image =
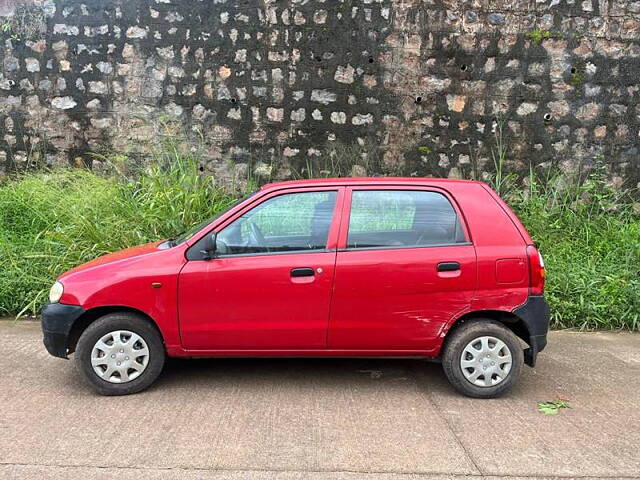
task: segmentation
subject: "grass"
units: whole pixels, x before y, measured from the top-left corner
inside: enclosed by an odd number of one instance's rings
[[[603,175],[595,173],[579,184],[562,185],[559,176],[545,183],[533,181],[528,190],[513,191],[505,196],[525,225],[543,253],[548,273],[546,295],[551,305],[553,324],[556,328],[573,327],[581,329],[619,329],[640,330],[640,219],[631,202],[621,198],[621,194],[610,188]]]
[[[169,144],[152,166],[132,175],[101,176],[79,169],[24,174],[10,179],[0,186],[0,314],[36,313],[45,300],[48,290],[56,276],[68,269],[103,254],[129,246],[173,236],[230,205],[242,192],[231,193],[215,184],[213,178],[199,174],[197,159]],[[532,172],[528,188],[517,187],[513,177],[500,174],[496,181],[501,194],[516,211],[543,252],[548,270],[547,296],[551,304],[554,328],[640,330],[640,221],[631,203],[609,188],[603,175],[593,174],[584,181],[565,184],[560,177],[539,179]],[[498,150],[494,160],[499,172],[503,154]]]
[[[228,206],[236,200],[236,196],[216,186],[212,178],[200,175],[195,159],[174,150],[167,150],[156,165],[145,170],[131,179],[121,175],[109,177],[99,176],[86,170],[75,169],[25,174],[10,180],[0,187],[0,314],[35,314],[46,300],[47,292],[56,276],[72,267],[104,254],[130,246],[173,236]]]
[[[533,43],[537,45],[541,44],[543,40],[549,39],[559,35],[555,34],[547,30],[534,29],[526,34],[526,37],[530,39]]]

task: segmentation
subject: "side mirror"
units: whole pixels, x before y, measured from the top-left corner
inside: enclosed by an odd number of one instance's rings
[[[202,255],[202,259],[208,261],[214,258],[216,250],[216,241],[217,235],[215,232],[206,236],[202,244],[203,248],[200,252]]]

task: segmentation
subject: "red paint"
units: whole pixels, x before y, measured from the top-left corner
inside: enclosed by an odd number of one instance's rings
[[[542,292],[545,270],[527,232],[512,212],[492,190],[477,181],[401,178],[307,180],[266,185],[259,192],[230,210],[181,245],[161,250],[158,242],[107,255],[71,270],[60,277],[65,289],[61,303],[77,304],[88,310],[99,307],[118,306],[139,310],[149,316],[162,332],[169,356],[337,356],[360,355],[389,356],[432,356],[438,354],[445,334],[460,316],[473,311],[494,310],[509,312],[525,302],[529,293]],[[186,259],[187,250],[209,232],[217,232],[269,198],[285,193],[329,190],[338,192],[325,250],[321,251],[219,257],[208,261]],[[369,190],[423,190],[441,193],[449,200],[460,219],[466,242],[442,246],[358,249],[346,249],[352,191]],[[313,276],[292,277],[292,268],[313,268]],[[458,262],[459,270],[438,271],[439,262]]]
[[[417,349],[433,346],[441,329],[458,313],[468,310],[476,287],[476,265],[474,247],[466,246],[432,247],[373,251],[344,251],[338,253],[332,310],[328,341],[328,348],[345,349]],[[461,264],[460,276],[451,278],[441,278],[436,269],[438,262],[453,259]]]
[[[520,258],[505,258],[496,260],[496,281],[498,285],[518,284],[523,281],[527,272],[526,263]]]
[[[119,260],[128,259],[156,251],[159,244],[163,242],[160,241],[133,247],[107,254],[85,263],[66,272],[65,275],[68,275],[77,271],[83,270],[105,264],[115,262]]]
[[[206,262],[200,261],[188,262],[182,270],[179,280],[179,311],[183,345],[187,349],[277,349],[307,348],[318,349],[325,347],[330,304],[330,298],[336,252],[322,253],[288,254],[268,256],[234,257],[221,258]],[[324,272],[313,277],[291,278],[290,269],[298,267],[322,268]],[[293,282],[308,279],[314,280],[308,283]]]

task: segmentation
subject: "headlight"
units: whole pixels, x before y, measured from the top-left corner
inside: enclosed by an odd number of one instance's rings
[[[51,288],[49,294],[49,301],[52,303],[57,303],[60,299],[63,294],[64,290],[63,286],[60,282],[56,281]]]

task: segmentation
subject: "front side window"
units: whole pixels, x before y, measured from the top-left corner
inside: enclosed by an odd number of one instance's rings
[[[222,230],[217,236],[216,250],[218,255],[233,255],[322,250],[325,249],[337,195],[336,191],[324,191],[320,192],[307,192],[286,194],[269,199],[244,214]]]
[[[214,216],[209,218],[202,222],[198,224],[194,225],[187,230],[177,235],[176,239],[170,240],[172,246],[178,245],[184,242],[192,237],[201,230],[208,225],[228,211],[245,201],[257,192],[252,192],[246,196],[232,203],[226,208],[222,210]]]
[[[393,190],[364,190],[353,191],[347,243],[347,248],[402,247],[444,245],[467,242],[456,212],[447,198],[439,193],[427,191]]]

